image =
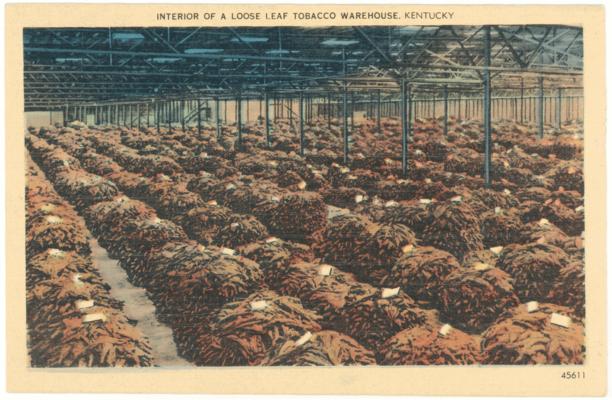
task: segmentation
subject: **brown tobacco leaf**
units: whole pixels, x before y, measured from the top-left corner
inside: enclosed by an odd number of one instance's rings
[[[380,364],[389,365],[466,365],[479,363],[481,357],[479,343],[475,338],[453,327],[446,335],[440,334],[440,324],[432,326],[419,326],[403,330],[386,341],[378,351]]]
[[[326,366],[349,365],[368,365],[376,363],[373,353],[362,346],[353,339],[346,335],[333,331],[322,331],[318,332],[305,334],[308,341],[303,344],[299,342],[301,338],[288,340],[279,344],[269,351],[265,358],[262,360],[261,365],[268,366]]]
[[[514,365],[521,364],[582,364],[584,360],[584,327],[579,321],[572,321],[569,327],[563,327],[551,323],[551,314],[556,313],[567,316],[571,315],[571,310],[567,308],[550,304],[539,304],[539,311],[528,313],[527,308],[524,304],[515,308],[504,315],[484,333],[481,345],[483,352],[483,363],[490,364]]]

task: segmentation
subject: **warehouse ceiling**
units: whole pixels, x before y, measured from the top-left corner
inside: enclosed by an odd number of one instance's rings
[[[158,99],[214,97],[260,97],[265,90],[275,93],[294,93],[301,90],[317,93],[339,90],[345,85],[357,94],[377,89],[397,91],[399,79],[404,79],[422,93],[444,90],[459,91],[482,90],[484,28],[479,26],[394,26],[390,27],[268,28],[34,28],[24,30],[24,73],[26,110],[57,108],[73,104],[97,104]],[[491,72],[493,89],[531,88],[541,76],[559,87],[582,87],[583,41],[581,28],[566,26],[530,26],[491,26]]]

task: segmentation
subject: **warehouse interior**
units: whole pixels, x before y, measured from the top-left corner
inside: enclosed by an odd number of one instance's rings
[[[24,106],[28,155],[26,198],[26,274],[30,362],[34,367],[193,366],[512,364],[582,364],[585,357],[583,123],[583,44],[581,27],[548,25],[496,26],[448,26],[267,27],[239,28],[30,28],[24,30]]]

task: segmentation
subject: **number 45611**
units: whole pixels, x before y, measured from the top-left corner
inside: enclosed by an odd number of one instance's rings
[[[570,380],[573,379],[583,379],[587,376],[586,375],[584,371],[566,371],[562,373],[561,378]]]

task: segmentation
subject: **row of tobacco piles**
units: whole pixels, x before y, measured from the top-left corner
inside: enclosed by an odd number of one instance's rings
[[[123,313],[122,304],[111,296],[108,285],[104,283],[90,256],[89,234],[81,217],[51,186],[41,171],[28,157],[28,175],[26,193],[27,218],[26,223],[26,278],[27,300],[28,342],[31,365],[37,367],[68,367],[151,366],[153,361],[148,341]],[[55,179],[63,179],[62,173],[56,169]]]
[[[584,355],[584,253],[581,234],[584,229],[581,132],[573,125],[547,132],[546,139],[535,139],[533,129],[510,122],[499,122],[494,133],[493,186],[487,190],[480,175],[483,162],[478,123],[453,120],[445,138],[437,120],[418,120],[410,144],[409,180],[403,176],[397,150],[400,146],[399,123],[392,119],[384,121],[382,133],[366,121],[352,133],[350,164],[342,165],[342,136],[336,122],[315,121],[306,128],[304,157],[299,156],[299,137],[282,121],[275,127],[269,147],[261,126],[246,126],[242,144],[236,142],[236,127],[226,127],[219,139],[213,130],[177,132],[138,131],[107,127],[48,128],[29,134],[28,147],[63,196],[71,199],[102,246],[122,264],[133,284],[145,287],[154,302],[160,319],[172,327],[180,355],[199,365],[475,364],[582,363]]]

